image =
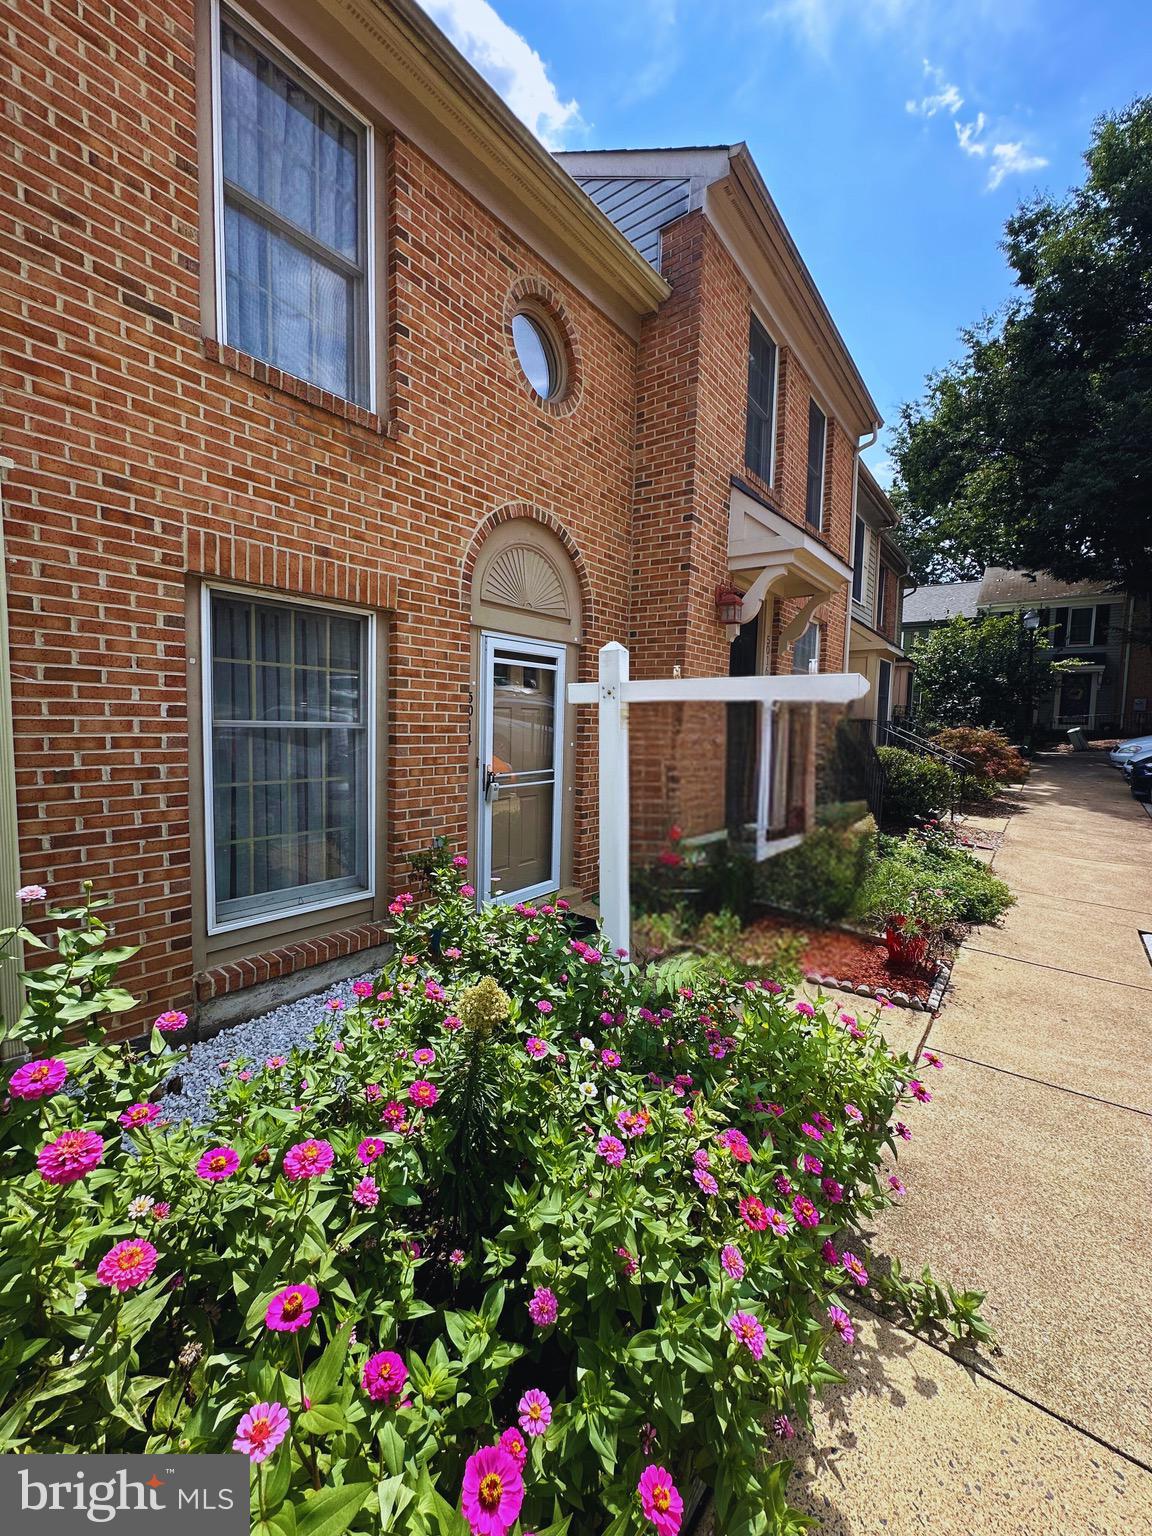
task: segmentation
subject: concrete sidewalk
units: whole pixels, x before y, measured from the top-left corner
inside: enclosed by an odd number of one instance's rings
[[[1104,758],[1095,754],[1042,758],[998,822],[1004,841],[990,861],[1019,899],[1000,927],[979,929],[958,955],[945,1009],[929,1030],[927,1046],[944,1058],[944,1070],[922,1072],[935,1100],[908,1116],[915,1136],[900,1158],[909,1196],[881,1218],[875,1244],[916,1272],[927,1262],[939,1277],[984,1291],[1001,1352],[972,1370],[895,1328],[867,1318],[844,1396],[825,1396],[811,1440],[801,1450],[796,1487],[828,1536],[902,1535],[913,1532],[1152,1536],[1152,1090],[1145,1038],[1152,1013],[1152,971],[1139,931],[1152,931],[1152,823]]]

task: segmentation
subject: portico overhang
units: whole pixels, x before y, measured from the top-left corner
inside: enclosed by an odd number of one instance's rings
[[[853,617],[850,625],[849,648],[849,665],[851,670],[851,656],[856,655],[867,655],[876,654],[895,663],[905,660],[905,654],[899,646],[882,634]]]
[[[757,614],[768,591],[778,598],[808,598],[801,612],[794,617],[782,639],[788,642],[804,631],[814,609],[834,593],[845,588],[851,579],[851,568],[830,551],[824,543],[802,527],[788,520],[734,481],[730,491],[728,547],[729,572],[744,595],[740,624],[749,623]],[[733,636],[738,626],[728,626]]]

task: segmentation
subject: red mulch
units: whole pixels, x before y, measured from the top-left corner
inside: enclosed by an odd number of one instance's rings
[[[775,917],[763,917],[750,924],[745,931],[748,936],[763,933],[790,931],[806,937],[808,941],[801,961],[802,969],[856,984],[898,991],[925,1001],[931,992],[934,977],[891,967],[886,946],[883,941],[813,925],[798,918],[791,920]]]

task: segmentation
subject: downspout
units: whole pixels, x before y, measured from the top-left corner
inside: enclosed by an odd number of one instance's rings
[[[857,443],[854,448],[850,521],[850,562],[854,567],[855,555],[855,538],[860,456],[877,441],[882,423],[876,421],[867,440]],[[847,593],[843,669],[846,674],[849,669],[850,636],[852,615],[852,590],[850,584]]]

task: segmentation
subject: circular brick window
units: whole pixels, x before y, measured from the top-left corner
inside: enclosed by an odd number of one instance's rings
[[[543,400],[556,400],[563,394],[567,378],[566,352],[558,330],[541,309],[525,306],[514,315],[511,322],[514,351],[522,372],[535,394]]]
[[[540,408],[553,416],[566,416],[578,407],[582,384],[582,369],[579,343],[561,296],[541,277],[525,276],[514,283],[506,296],[504,310],[504,333],[510,364],[514,375]]]

